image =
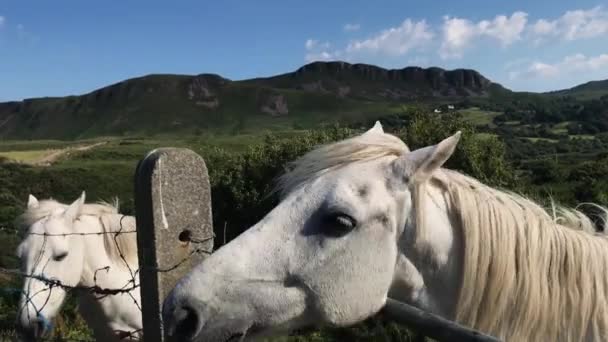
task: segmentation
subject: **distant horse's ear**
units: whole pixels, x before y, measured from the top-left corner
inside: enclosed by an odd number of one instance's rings
[[[401,175],[405,175],[411,182],[424,182],[439,168],[451,157],[461,137],[461,132],[459,131],[452,136],[445,139],[438,144],[429,146],[415,150],[406,154],[402,157],[395,161],[397,170]]]
[[[364,133],[363,135],[374,134],[382,134],[384,133],[383,128],[380,122],[381,121],[376,121],[373,127]]]
[[[33,209],[38,207],[39,206],[39,202],[31,193],[28,197],[27,208],[29,209]]]
[[[83,191],[80,197],[69,206],[66,210],[64,214],[67,219],[72,221],[76,219],[78,217],[85,202],[85,192]]]

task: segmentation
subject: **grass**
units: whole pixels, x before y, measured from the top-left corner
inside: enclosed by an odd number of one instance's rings
[[[0,157],[3,157],[13,161],[27,163],[34,163],[39,160],[58,150],[51,149],[49,150],[28,150],[16,151],[0,152]]]
[[[550,131],[555,134],[560,134],[567,135],[568,133],[568,129],[566,128],[552,128]]]
[[[538,137],[527,137],[524,139],[530,140],[528,141],[535,142],[542,141],[554,143],[558,142],[558,140],[557,139],[553,139]]]
[[[84,141],[71,141],[49,140],[0,140],[0,152],[24,151],[37,150],[55,149],[59,149],[79,144]]]
[[[481,133],[476,133],[476,135],[482,138],[491,138],[496,137],[499,135],[492,133],[487,133],[483,132]]]
[[[463,119],[468,122],[474,125],[479,126],[488,125],[493,126],[493,119],[498,116],[502,114],[501,112],[485,111],[480,109],[476,107],[461,110],[457,111],[463,115]]]
[[[572,123],[572,121],[566,121],[558,123],[553,126],[554,129],[563,129],[567,128],[568,125]]]
[[[585,134],[581,134],[579,135],[569,135],[570,139],[579,139],[590,140],[594,140],[596,137],[593,135]]]

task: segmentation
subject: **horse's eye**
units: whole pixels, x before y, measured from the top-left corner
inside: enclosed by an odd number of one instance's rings
[[[331,236],[336,237],[340,237],[345,235],[351,231],[356,227],[357,223],[355,219],[350,216],[346,214],[340,213],[334,213],[327,216],[325,220],[326,225],[326,233]]]
[[[55,255],[54,258],[55,261],[61,261],[65,259],[67,257],[68,253],[66,252],[62,252],[62,253]]]

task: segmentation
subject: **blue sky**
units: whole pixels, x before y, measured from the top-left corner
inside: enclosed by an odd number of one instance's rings
[[[544,91],[569,87],[591,79],[608,79],[608,2],[580,0],[575,3],[558,0],[548,2],[472,0],[404,1],[311,0],[307,1],[192,1],[188,0],[164,1],[110,1],[56,0],[52,1],[0,0],[0,101],[15,100],[32,97],[80,94],[129,78],[152,73],[177,73],[181,74],[216,73],[233,80],[289,72],[312,60],[340,60],[369,63],[389,68],[401,68],[408,65],[474,68],[489,78],[514,90]]]

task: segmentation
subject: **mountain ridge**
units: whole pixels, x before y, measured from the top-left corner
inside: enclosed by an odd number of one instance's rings
[[[238,131],[247,128],[270,128],[285,125],[311,127],[323,121],[357,120],[392,111],[406,103],[421,102],[454,102],[470,99],[510,98],[518,94],[494,82],[475,70],[461,68],[448,70],[437,67],[424,68],[411,66],[398,69],[388,69],[364,63],[353,64],[338,61],[308,63],[291,72],[242,80],[231,80],[215,73],[203,73],[196,75],[172,74],[150,74],[127,79],[79,95],[35,98],[0,103],[0,139],[73,139],[109,135],[154,134],[169,132],[204,130]]]

